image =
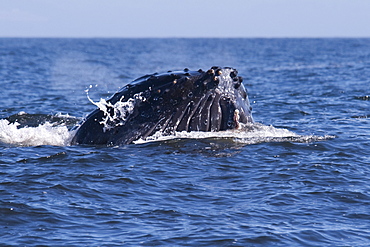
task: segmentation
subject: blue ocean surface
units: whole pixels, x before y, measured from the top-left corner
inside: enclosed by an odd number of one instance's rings
[[[26,39],[0,38],[0,246],[370,246],[370,39]],[[243,84],[248,90],[254,118],[261,126],[258,131],[250,132],[179,133],[173,137],[114,147],[77,145],[70,145],[71,129],[97,107],[88,98],[95,102],[110,96],[121,87],[146,74],[188,68],[192,70],[206,70],[215,65],[234,67],[244,79]]]

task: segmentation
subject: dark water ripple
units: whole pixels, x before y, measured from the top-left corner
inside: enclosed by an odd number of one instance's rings
[[[327,153],[331,146],[327,143],[313,144],[271,143],[245,147],[238,157],[213,158],[174,153],[168,154],[165,147],[160,146],[145,155],[146,147],[133,147],[112,149],[104,148],[85,148],[77,152],[71,147],[51,155],[19,161],[14,165],[2,170],[2,177],[8,177],[1,184],[3,220],[7,223],[3,230],[8,241],[15,241],[19,244],[28,244],[33,241],[40,242],[51,241],[62,244],[66,241],[62,236],[80,241],[67,241],[73,245],[93,245],[101,241],[107,245],[124,244],[116,240],[145,245],[179,244],[184,245],[236,245],[246,243],[261,245],[279,245],[292,244],[315,245],[340,243],[344,241],[368,241],[368,225],[365,219],[370,217],[367,211],[370,202],[368,186],[363,179],[370,169],[349,164],[351,157],[342,156],[336,164],[325,162],[326,157],[322,157],[320,164],[303,164],[293,160],[302,160],[300,150],[306,149],[305,155],[317,150]],[[253,152],[266,153],[263,164],[256,166],[257,159],[248,159]],[[28,151],[41,148],[50,152],[51,147],[31,147]],[[250,162],[236,163],[247,158]],[[273,149],[277,155],[267,154]],[[152,162],[148,163],[146,158],[151,158]],[[165,162],[163,155],[169,158]],[[337,157],[342,155],[332,154]]]
[[[368,246],[370,239],[370,186],[368,182],[370,175],[369,141],[370,39],[109,39],[0,39],[0,83],[5,96],[0,98],[0,118],[19,123],[23,128],[47,123],[71,127],[93,108],[83,91],[93,85],[88,94],[95,101],[108,96],[120,87],[143,74],[187,67],[192,69],[205,68],[215,65],[232,66],[239,70],[249,91],[255,119],[263,124],[290,130],[306,138],[291,137],[263,139],[252,144],[230,138],[178,139],[118,147],[26,145],[15,145],[0,142],[0,246],[258,246]],[[336,138],[314,138],[329,136]]]

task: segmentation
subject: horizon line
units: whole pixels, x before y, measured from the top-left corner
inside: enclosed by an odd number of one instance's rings
[[[201,36],[203,37],[195,36],[159,36],[161,37],[155,36],[0,36],[0,39],[6,38],[15,39],[19,38],[20,39],[24,38],[25,39],[369,39],[370,36],[234,36],[226,37],[228,36],[223,37],[217,36]]]

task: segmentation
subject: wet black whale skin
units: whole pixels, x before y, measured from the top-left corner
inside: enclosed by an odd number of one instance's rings
[[[247,123],[253,121],[246,90],[242,84],[242,80],[235,69],[227,68],[213,67],[206,71],[201,70],[193,71],[186,69],[182,71],[170,71],[166,73],[146,75],[135,80],[121,89],[110,98],[107,102],[113,105],[120,101],[125,102],[131,101],[134,106],[131,113],[106,122],[112,128],[107,128],[102,122],[106,117],[100,109],[95,110],[77,127],[77,131],[71,142],[73,144],[108,145],[118,145],[129,144],[140,138],[145,138],[160,130],[164,134],[170,134],[176,131],[218,131],[237,128],[238,122]],[[108,107],[109,115],[114,116],[114,107]]]

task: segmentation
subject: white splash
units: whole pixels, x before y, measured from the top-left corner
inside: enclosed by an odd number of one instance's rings
[[[104,113],[104,117],[102,119],[99,123],[103,125],[103,131],[105,132],[111,129],[124,124],[127,119],[133,112],[136,105],[140,102],[145,102],[146,98],[142,96],[142,93],[138,93],[133,95],[133,97],[122,103],[124,96],[114,104],[108,102],[104,99],[100,99],[100,102],[95,102],[90,98],[88,94],[88,90],[86,90],[87,96],[90,102],[95,105]]]
[[[19,146],[33,146],[46,145],[61,146],[65,146],[69,145],[74,133],[73,131],[69,131],[67,127],[63,125],[54,126],[53,124],[47,122],[36,127],[31,127],[17,128],[20,124],[16,122],[12,123],[5,119],[0,119],[0,142],[12,145]]]

